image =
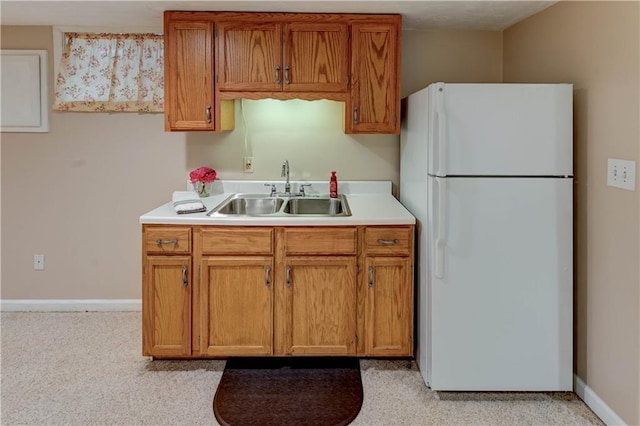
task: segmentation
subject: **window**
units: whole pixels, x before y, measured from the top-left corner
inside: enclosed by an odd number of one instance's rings
[[[66,111],[127,112],[162,112],[164,105],[163,63],[164,56],[162,35],[146,33],[142,34],[125,34],[65,33],[66,42],[56,83],[54,110]]]

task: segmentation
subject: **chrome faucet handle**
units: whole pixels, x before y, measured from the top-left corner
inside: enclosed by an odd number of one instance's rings
[[[313,185],[311,184],[300,184],[300,191],[299,189],[300,196],[306,196],[304,186],[310,187]]]
[[[271,187],[270,196],[273,197],[275,196],[277,191],[276,190],[276,185],[274,184],[265,183],[264,186],[269,186]]]

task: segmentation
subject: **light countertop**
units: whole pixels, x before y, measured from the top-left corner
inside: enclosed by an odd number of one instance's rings
[[[300,216],[275,217],[271,216],[222,216],[210,217],[205,213],[177,214],[171,201],[166,203],[140,216],[139,223],[144,224],[224,225],[229,226],[337,226],[360,225],[400,225],[415,224],[415,219],[401,203],[391,195],[391,182],[351,182],[340,182],[339,191],[346,196],[352,215],[344,217]],[[224,181],[216,183],[213,193],[210,197],[201,199],[209,212],[235,193],[264,193],[268,196],[268,188],[263,187],[264,181]],[[328,190],[327,182],[312,182],[311,190],[306,191],[311,195],[325,194]],[[298,183],[292,182],[292,192],[296,192]],[[276,186],[281,190],[282,181],[275,181]]]

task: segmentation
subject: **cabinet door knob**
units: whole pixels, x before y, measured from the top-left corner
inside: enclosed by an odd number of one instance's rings
[[[271,273],[271,268],[268,264],[265,268],[265,285],[266,287],[270,287],[271,282],[270,271]]]
[[[353,124],[358,124],[359,120],[358,113],[358,106],[354,106],[353,109]]]
[[[290,84],[290,69],[289,65],[286,65],[285,68],[285,84]]]
[[[188,285],[187,274],[187,267],[188,266],[184,265],[182,267],[182,285],[185,289]]]
[[[372,288],[374,287],[374,268],[375,267],[371,266],[369,268],[369,287]]]
[[[287,288],[290,288],[291,286],[291,266],[287,266],[286,269],[286,284]]]
[[[280,65],[276,65],[275,70],[275,76],[276,76],[275,80],[276,84],[281,84],[280,73],[281,68]]]
[[[212,119],[211,112],[211,105],[207,105],[206,108],[206,122],[210,124]]]

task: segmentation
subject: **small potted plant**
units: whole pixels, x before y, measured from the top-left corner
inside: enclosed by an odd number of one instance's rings
[[[201,197],[208,197],[211,193],[212,188],[212,184],[216,178],[216,171],[208,167],[200,167],[190,172],[190,180],[196,193]]]

